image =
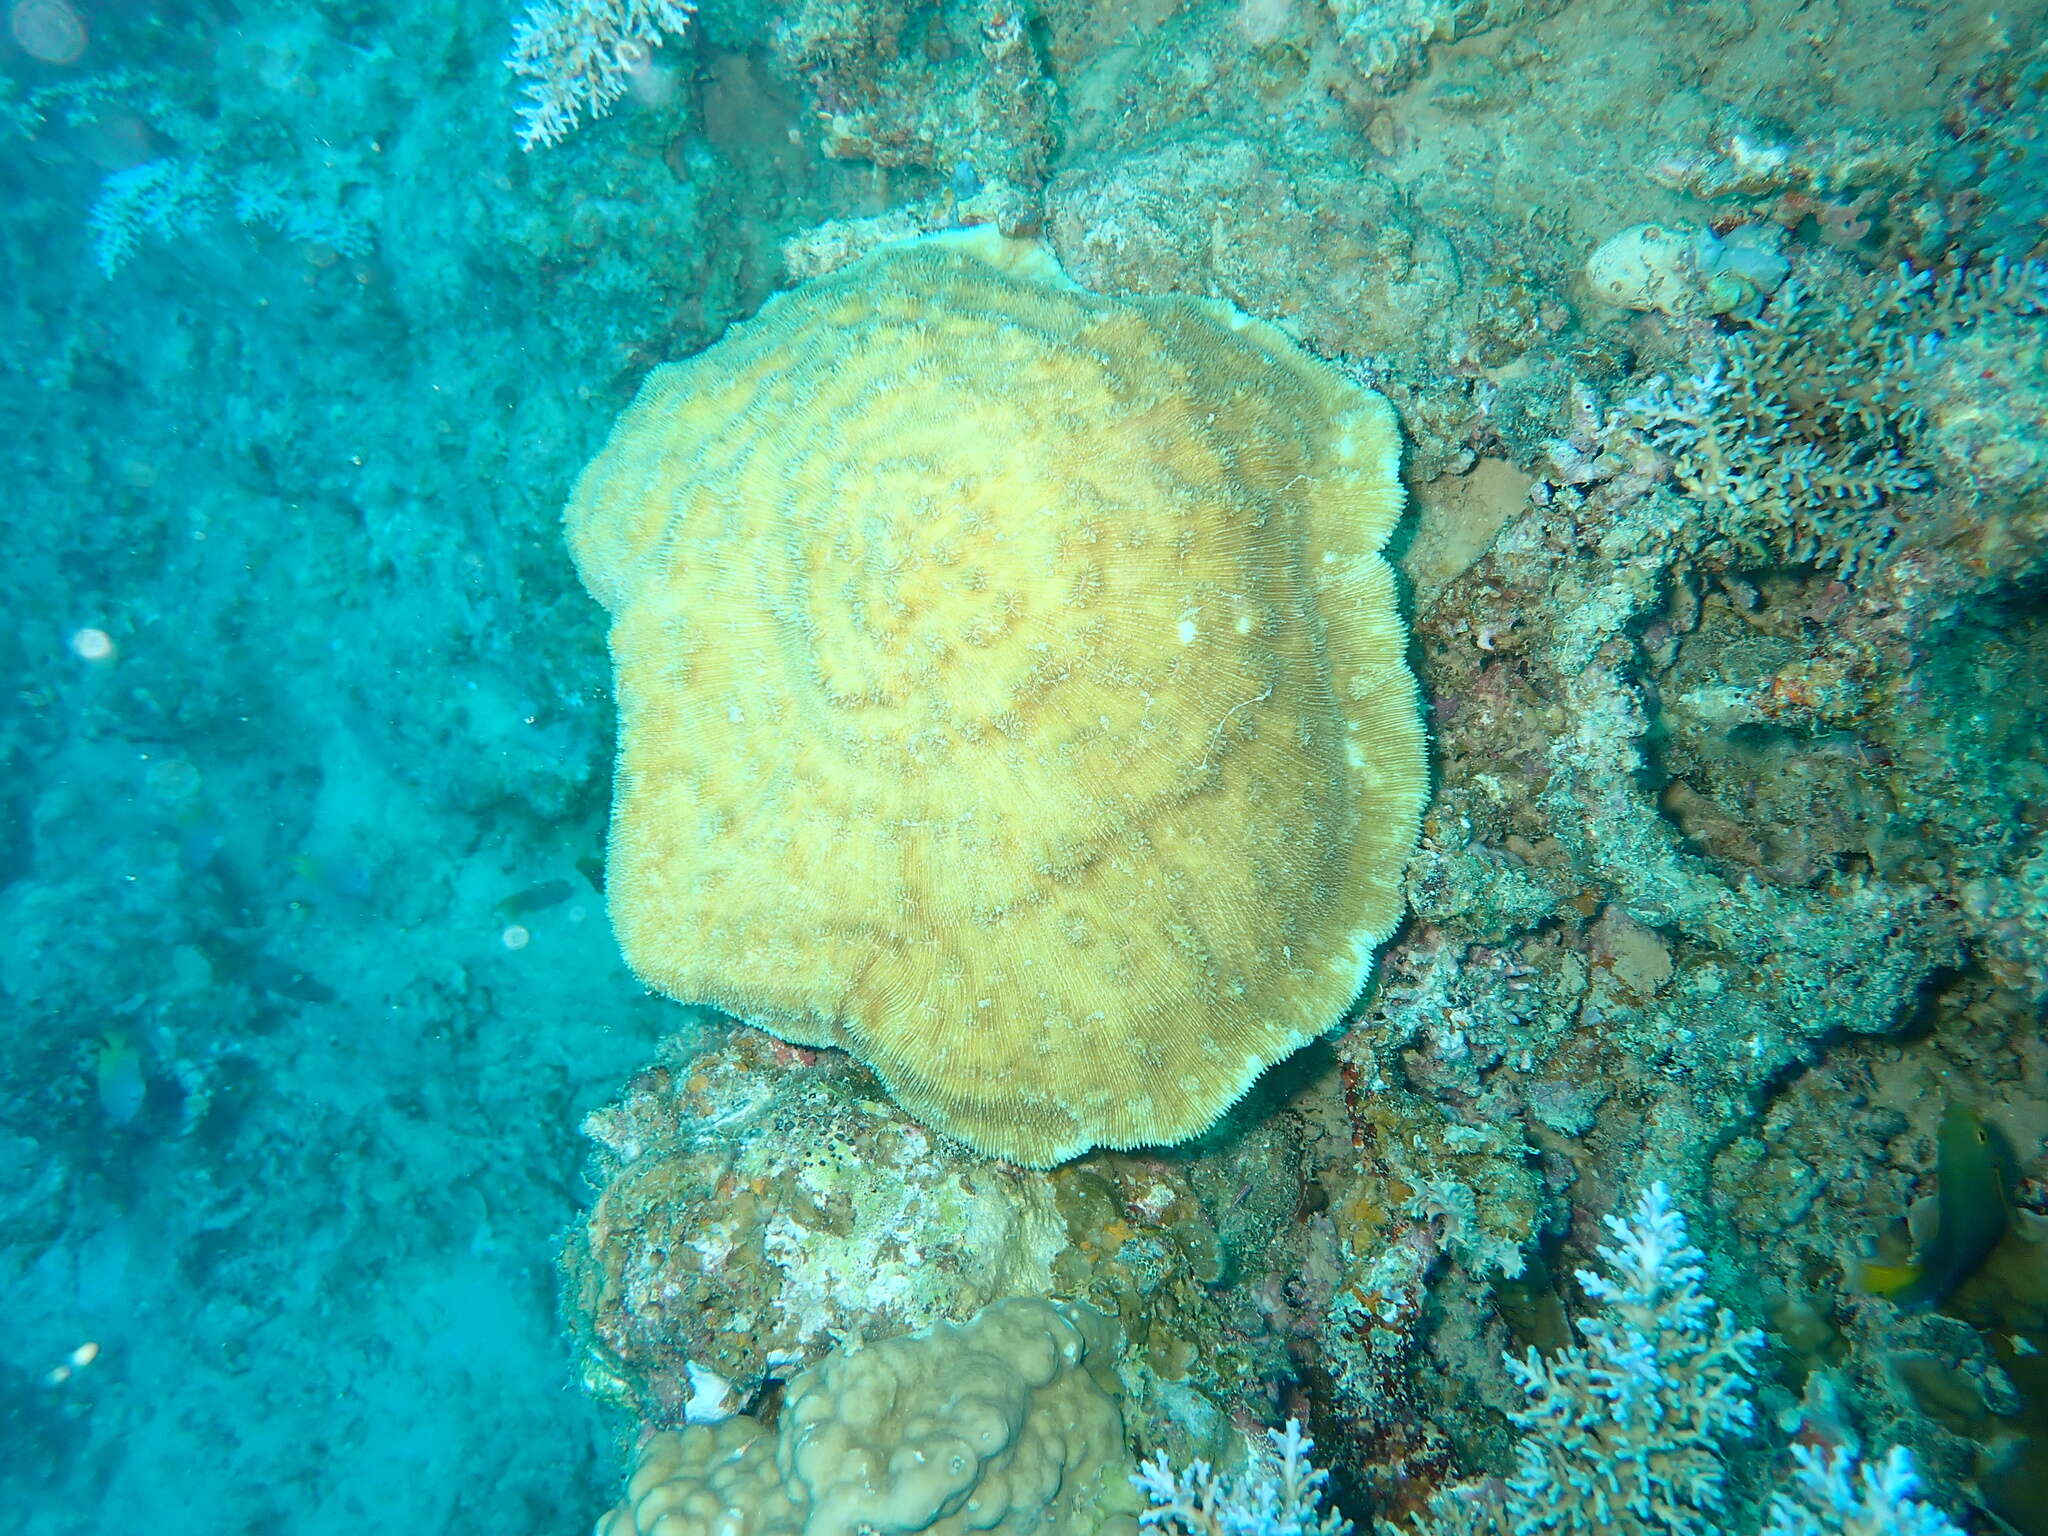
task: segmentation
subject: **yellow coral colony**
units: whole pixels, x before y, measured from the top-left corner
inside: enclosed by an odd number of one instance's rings
[[[974,231],[895,246],[780,297],[700,356],[655,370],[573,491],[565,521],[582,580],[610,612],[621,731],[607,889],[625,958],[647,984],[675,998],[713,1004],[793,1042],[844,1047],[871,1064],[906,1110],[984,1152],[1044,1167],[1090,1147],[1174,1142],[1206,1129],[1269,1066],[1332,1025],[1358,990],[1395,919],[1426,780],[1418,704],[1383,543],[1402,509],[1391,408],[1271,328],[1221,304],[1178,298],[1114,300],[1079,289],[1040,247]]]

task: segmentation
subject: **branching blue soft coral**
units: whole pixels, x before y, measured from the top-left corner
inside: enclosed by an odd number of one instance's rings
[[[204,161],[161,156],[107,176],[87,220],[96,264],[109,279],[125,265],[145,239],[168,240],[204,227],[216,216],[220,194]]]
[[[1141,1526],[1173,1536],[1349,1536],[1352,1522],[1321,1506],[1328,1473],[1312,1464],[1313,1442],[1297,1420],[1290,1419],[1284,1431],[1267,1430],[1271,1453],[1262,1464],[1235,1478],[1216,1473],[1206,1461],[1198,1460],[1176,1475],[1161,1451],[1130,1480],[1152,1503],[1140,1516]]]

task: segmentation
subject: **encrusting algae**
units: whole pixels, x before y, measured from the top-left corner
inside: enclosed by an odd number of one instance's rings
[[[1384,543],[1402,508],[1396,422],[1387,404],[1270,327],[1217,302],[1106,298],[1077,287],[1041,247],[974,230],[895,246],[778,298],[702,355],[654,371],[570,497],[566,531],[584,583],[610,611],[621,728],[607,893],[624,954],[644,982],[676,999],[713,1004],[798,1044],[843,1046],[870,1064],[908,1111],[984,1152],[1043,1167],[1085,1150],[1177,1141],[1206,1129],[1265,1069],[1337,1021],[1395,922],[1425,786],[1422,727]]]

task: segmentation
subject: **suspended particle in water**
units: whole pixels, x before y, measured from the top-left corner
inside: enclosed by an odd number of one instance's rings
[[[116,652],[114,641],[106,631],[95,627],[83,627],[72,633],[69,641],[70,649],[81,659],[91,662],[105,662],[113,659]]]
[[[68,65],[77,62],[86,51],[89,37],[83,17],[67,0],[16,0],[9,13],[9,29],[14,42],[34,58],[49,64]]]

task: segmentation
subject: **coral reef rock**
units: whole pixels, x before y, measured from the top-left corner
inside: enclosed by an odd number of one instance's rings
[[[718,1421],[771,1399],[776,1384],[839,1349],[966,1319],[1005,1296],[1046,1293],[1088,1302],[1118,1320],[1114,1367],[1134,1423],[1175,1453],[1214,1457],[1230,1444],[1229,1417],[1264,1403],[1267,1384],[1288,1371],[1285,1345],[1253,1293],[1304,1267],[1302,1235],[1290,1216],[1310,1198],[1292,1138],[1262,1122],[1211,1154],[1155,1158],[1101,1151],[1046,1172],[992,1163],[913,1124],[860,1065],[842,1054],[796,1052],[755,1030],[726,1026],[685,1057],[682,1040],[584,1123],[595,1149],[587,1175],[599,1198],[564,1248],[561,1310],[576,1340],[579,1372],[592,1393],[655,1429]]]

